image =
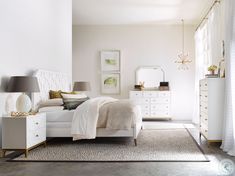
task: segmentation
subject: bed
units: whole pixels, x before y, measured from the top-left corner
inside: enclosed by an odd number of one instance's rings
[[[36,108],[40,102],[49,99],[49,90],[59,90],[70,91],[72,86],[71,81],[68,76],[68,75],[58,72],[49,71],[45,70],[38,70],[32,75],[37,77],[40,89],[40,93],[32,93],[32,99],[33,107]],[[72,121],[75,110],[60,110],[58,111],[46,112],[47,120],[47,126],[46,133],[47,137],[72,137],[71,133],[71,129]],[[133,137],[134,139],[135,145],[137,145],[137,138],[142,126],[142,117],[140,116],[135,118],[130,129],[118,130],[117,129],[113,130],[108,129],[101,125],[101,126],[98,125],[96,129],[96,137]]]

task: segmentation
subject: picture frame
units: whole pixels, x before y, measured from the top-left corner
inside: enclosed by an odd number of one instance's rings
[[[104,94],[120,94],[120,73],[102,73],[101,78],[101,93]]]
[[[120,72],[120,50],[103,50],[100,55],[101,59],[101,71],[104,72]]]

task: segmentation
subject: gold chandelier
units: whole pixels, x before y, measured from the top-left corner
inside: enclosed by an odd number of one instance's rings
[[[181,70],[187,70],[189,69],[188,64],[192,62],[193,61],[189,59],[189,54],[187,54],[189,53],[185,54],[184,47],[184,21],[182,18],[181,22],[182,20],[182,54],[181,52],[178,56],[178,60],[175,61],[175,63],[179,64],[178,69]]]

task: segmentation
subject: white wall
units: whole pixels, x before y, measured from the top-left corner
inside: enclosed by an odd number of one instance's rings
[[[70,0],[13,0],[1,0],[0,3],[0,85],[1,89],[0,96],[0,118],[4,112],[5,103],[5,99],[7,95],[4,91],[8,78],[13,75],[30,75],[35,70],[40,68],[49,70],[60,71],[72,75],[72,1]]]
[[[185,43],[186,49],[189,53],[190,57],[193,61],[190,65],[190,69],[187,71],[179,71],[176,64],[174,62],[181,51],[181,26],[175,25],[163,25],[161,26],[73,26],[73,81],[81,80],[90,81],[92,89],[92,96],[96,96],[100,95],[100,64],[99,51],[103,49],[116,49],[121,50],[121,64],[122,69],[121,76],[121,94],[116,98],[128,98],[128,93],[133,87],[135,83],[135,69],[140,66],[153,65],[160,65],[166,71],[166,80],[169,81],[172,93],[172,103],[173,119],[178,120],[187,120],[192,119],[194,94],[194,38],[195,26],[187,26],[185,29]]]

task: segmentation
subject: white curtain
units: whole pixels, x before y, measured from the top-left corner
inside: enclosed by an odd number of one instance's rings
[[[192,118],[193,123],[198,124],[199,122],[199,80],[205,78],[205,74],[207,74],[207,68],[211,65],[213,64],[218,66],[219,62],[222,58],[222,33],[222,8],[220,3],[216,3],[208,15],[206,20],[204,22],[197,30],[195,34],[195,67],[196,65],[195,71],[196,69],[195,78],[195,90],[194,107],[193,120]]]
[[[235,4],[234,0],[226,0],[225,3],[226,20],[225,27],[226,25],[225,32],[225,49],[226,47],[225,56],[226,65],[225,92],[225,110],[224,129],[223,140],[221,148],[230,155],[231,155],[235,156]]]

